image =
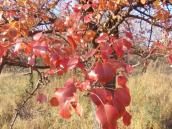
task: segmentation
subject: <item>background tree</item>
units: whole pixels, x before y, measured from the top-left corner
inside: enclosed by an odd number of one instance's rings
[[[144,64],[145,69],[151,59],[155,59],[160,56],[164,57],[168,57],[169,62],[172,63],[171,47],[170,32],[172,28],[171,23],[171,1],[151,0],[132,1],[130,0],[80,0],[72,1],[50,0],[3,0],[0,5],[0,12],[1,16],[0,25],[0,73],[6,65],[17,66],[31,69],[31,73],[36,70],[40,78],[35,88],[21,105],[23,107],[40,86],[48,83],[48,76],[61,75],[69,71],[73,71],[73,76],[65,84],[64,88],[57,88],[50,102],[52,106],[60,106],[60,115],[66,119],[71,117],[71,110],[74,109],[78,115],[82,115],[82,109],[77,100],[77,91],[85,92],[96,106],[96,119],[101,125],[103,129],[115,129],[117,126],[117,120],[122,117],[125,125],[130,125],[131,115],[126,111],[125,107],[129,105],[131,100],[130,94],[126,84],[128,74],[132,72],[133,67],[128,60],[129,56],[136,55],[141,57],[137,65]],[[17,111],[11,125],[11,129],[16,119],[18,112]],[[43,95],[40,95],[39,102],[44,99]]]

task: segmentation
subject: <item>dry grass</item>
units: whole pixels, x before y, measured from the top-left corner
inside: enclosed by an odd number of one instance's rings
[[[140,75],[134,75],[136,76],[130,78],[129,83],[130,88],[132,95],[132,103],[129,109],[132,113],[133,117],[131,126],[128,128],[135,129],[168,129],[168,125],[170,129],[172,129],[172,122],[170,126],[169,120],[172,119],[172,78],[171,76],[161,72],[161,70],[157,71],[149,69],[147,73]]]
[[[128,127],[123,127],[119,121],[119,128],[122,129],[170,129],[170,121],[172,121],[172,78],[170,74],[164,74],[163,69],[157,70],[151,68],[144,74],[140,74],[131,76],[129,80],[128,84],[131,90],[132,98],[132,103],[128,109],[131,113],[133,117],[131,125]],[[91,112],[91,104],[87,98],[81,95],[82,99],[80,100],[81,104],[84,108],[84,115],[80,118],[74,114],[70,120],[64,120],[59,117],[58,113],[58,109],[50,107],[49,103],[41,104],[37,103],[34,98],[29,102],[27,108],[24,109],[20,116],[17,120],[15,124],[15,129],[95,129],[95,125],[94,121],[93,112]],[[4,74],[0,76],[0,129],[8,129],[11,118],[12,118],[13,110],[24,96],[26,87],[28,87],[28,79],[26,76],[8,75]],[[59,86],[63,86],[64,80],[68,77],[66,76],[59,78],[52,78],[50,84],[44,88],[41,92],[47,93],[49,97],[53,93],[53,89]]]

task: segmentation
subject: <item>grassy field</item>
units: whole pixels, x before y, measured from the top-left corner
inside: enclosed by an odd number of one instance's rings
[[[130,76],[128,84],[130,88],[132,97],[132,102],[130,106],[127,110],[132,114],[132,124],[128,127],[123,127],[121,120],[119,120],[119,129],[172,129],[172,74],[168,74],[164,72],[164,69],[160,68],[157,71],[153,68],[149,68],[147,72],[143,74],[137,74]],[[82,99],[79,100],[84,109],[84,114],[80,119],[77,115],[73,114],[72,118],[68,120],[61,119],[58,113],[58,109],[50,106],[49,103],[39,104],[34,96],[27,105],[27,107],[22,110],[19,117],[16,122],[14,126],[15,129],[95,129],[95,125],[94,112],[90,111],[92,107],[90,102],[86,97],[81,95]],[[28,89],[29,86],[28,77],[26,76],[15,74],[3,73],[0,77],[0,129],[9,129],[9,125],[15,108],[25,96],[25,89]],[[67,75],[60,78],[56,77],[52,78],[50,84],[39,91],[47,94],[49,99],[54,90],[54,88],[58,87],[63,86],[64,82],[69,75]]]

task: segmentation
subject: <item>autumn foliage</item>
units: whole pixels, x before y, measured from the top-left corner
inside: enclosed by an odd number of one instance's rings
[[[127,63],[127,58],[133,54],[140,56],[143,60],[143,64],[147,65],[148,60],[155,56],[167,56],[168,61],[172,64],[171,42],[169,41],[165,44],[158,41],[151,43],[150,38],[140,39],[129,28],[124,25],[121,36],[119,32],[119,27],[124,21],[138,19],[145,22],[162,29],[167,33],[172,29],[170,25],[170,11],[164,8],[172,4],[168,1],[148,0],[135,1],[123,0],[76,0],[71,1],[49,0],[5,0],[0,2],[0,57],[1,71],[4,65],[18,66],[32,69],[38,72],[42,69],[45,69],[42,75],[49,76],[60,76],[70,71],[77,74],[72,77],[65,83],[64,87],[55,89],[55,92],[50,101],[51,105],[55,107],[60,107],[59,112],[62,117],[66,119],[71,118],[71,111],[73,110],[80,116],[82,116],[82,107],[78,102],[78,92],[85,92],[90,99],[96,106],[96,119],[101,125],[103,129],[117,129],[117,120],[122,117],[124,125],[128,126],[131,122],[132,116],[127,112],[126,107],[131,103],[131,98],[129,90],[127,86],[127,77],[133,70],[132,65]],[[36,99],[41,103],[47,99],[43,94],[39,93],[39,97]],[[149,14],[142,9],[148,9],[150,8],[155,11]],[[140,42],[146,42],[144,48]],[[135,13],[130,12],[135,11]],[[138,15],[139,13],[143,15]]]

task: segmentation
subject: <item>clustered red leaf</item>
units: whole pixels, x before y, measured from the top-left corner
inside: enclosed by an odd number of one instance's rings
[[[113,70],[112,66],[108,63],[105,62],[105,63],[96,62],[96,64],[93,70],[91,70],[88,74],[88,78],[93,81],[98,81],[102,83],[106,83],[112,80],[114,76],[114,73],[112,72]]]
[[[123,86],[121,87],[126,87],[127,78],[124,76],[118,76],[117,81],[118,81],[118,85]]]
[[[121,116],[123,119],[123,123],[128,126],[130,124],[131,120],[131,115],[127,112],[125,108],[129,105],[131,101],[131,97],[129,91],[129,90],[126,85],[126,81],[124,77],[125,76],[119,76],[119,78],[118,80],[122,77],[123,80],[117,81],[120,83],[118,84],[126,87],[124,87],[115,89],[114,92],[101,88],[93,88],[90,93],[90,97],[91,99],[97,107],[96,116],[96,118],[100,124],[101,124],[103,129],[115,129],[117,126],[117,118],[118,120]]]
[[[116,39],[112,37],[111,40],[114,44],[113,45],[114,50],[119,58],[123,57],[126,51],[130,49],[132,46],[131,42],[127,41],[127,40],[122,38],[120,39]]]
[[[131,119],[131,115],[127,112],[125,108],[129,105],[131,101],[131,97],[129,91],[127,87],[127,80],[126,76],[122,75],[117,77],[117,82],[119,87],[115,89],[110,89],[103,87],[93,87],[93,85],[107,85],[108,83],[113,81],[116,76],[117,72],[122,70],[124,72],[129,73],[132,71],[132,67],[124,62],[119,60],[124,56],[125,52],[129,51],[132,45],[129,41],[123,38],[118,39],[113,36],[109,36],[105,33],[102,33],[96,40],[100,49],[93,49],[84,55],[85,59],[82,61],[85,61],[99,54],[100,56],[96,57],[100,60],[97,60],[90,70],[86,69],[85,65],[80,62],[81,58],[74,54],[77,49],[76,41],[81,42],[76,37],[72,36],[67,37],[69,44],[72,49],[74,56],[67,58],[65,56],[64,61],[60,62],[60,67],[67,70],[71,70],[77,68],[77,67],[81,69],[85,78],[85,80],[81,82],[72,80],[71,79],[66,82],[64,88],[57,88],[54,95],[50,101],[51,105],[60,107],[60,115],[66,119],[71,117],[71,109],[74,109],[76,113],[80,116],[82,113],[82,109],[79,104],[76,98],[76,91],[78,90],[84,92],[84,91],[89,93],[89,97],[96,106],[97,107],[96,112],[96,117],[97,121],[101,124],[103,129],[115,129],[117,126],[117,121],[121,116],[125,125],[129,125]],[[111,56],[114,51],[119,59],[112,59]],[[91,39],[83,39],[87,42]],[[88,33],[93,33],[92,31]],[[114,83],[110,85],[115,85]],[[56,60],[59,58],[55,58]]]
[[[76,88],[74,79],[69,79],[65,84],[64,88],[58,88],[56,89],[54,97],[51,98],[50,103],[53,106],[60,106],[60,110],[59,112],[62,117],[66,119],[70,118],[71,116],[71,109],[73,108],[80,117],[82,114],[82,110],[78,102],[77,103]]]
[[[96,118],[99,123],[101,123],[103,129],[115,129],[117,126],[116,120],[118,119],[118,113],[117,109],[113,106],[109,104],[105,104],[100,106],[97,108],[96,114]]]

